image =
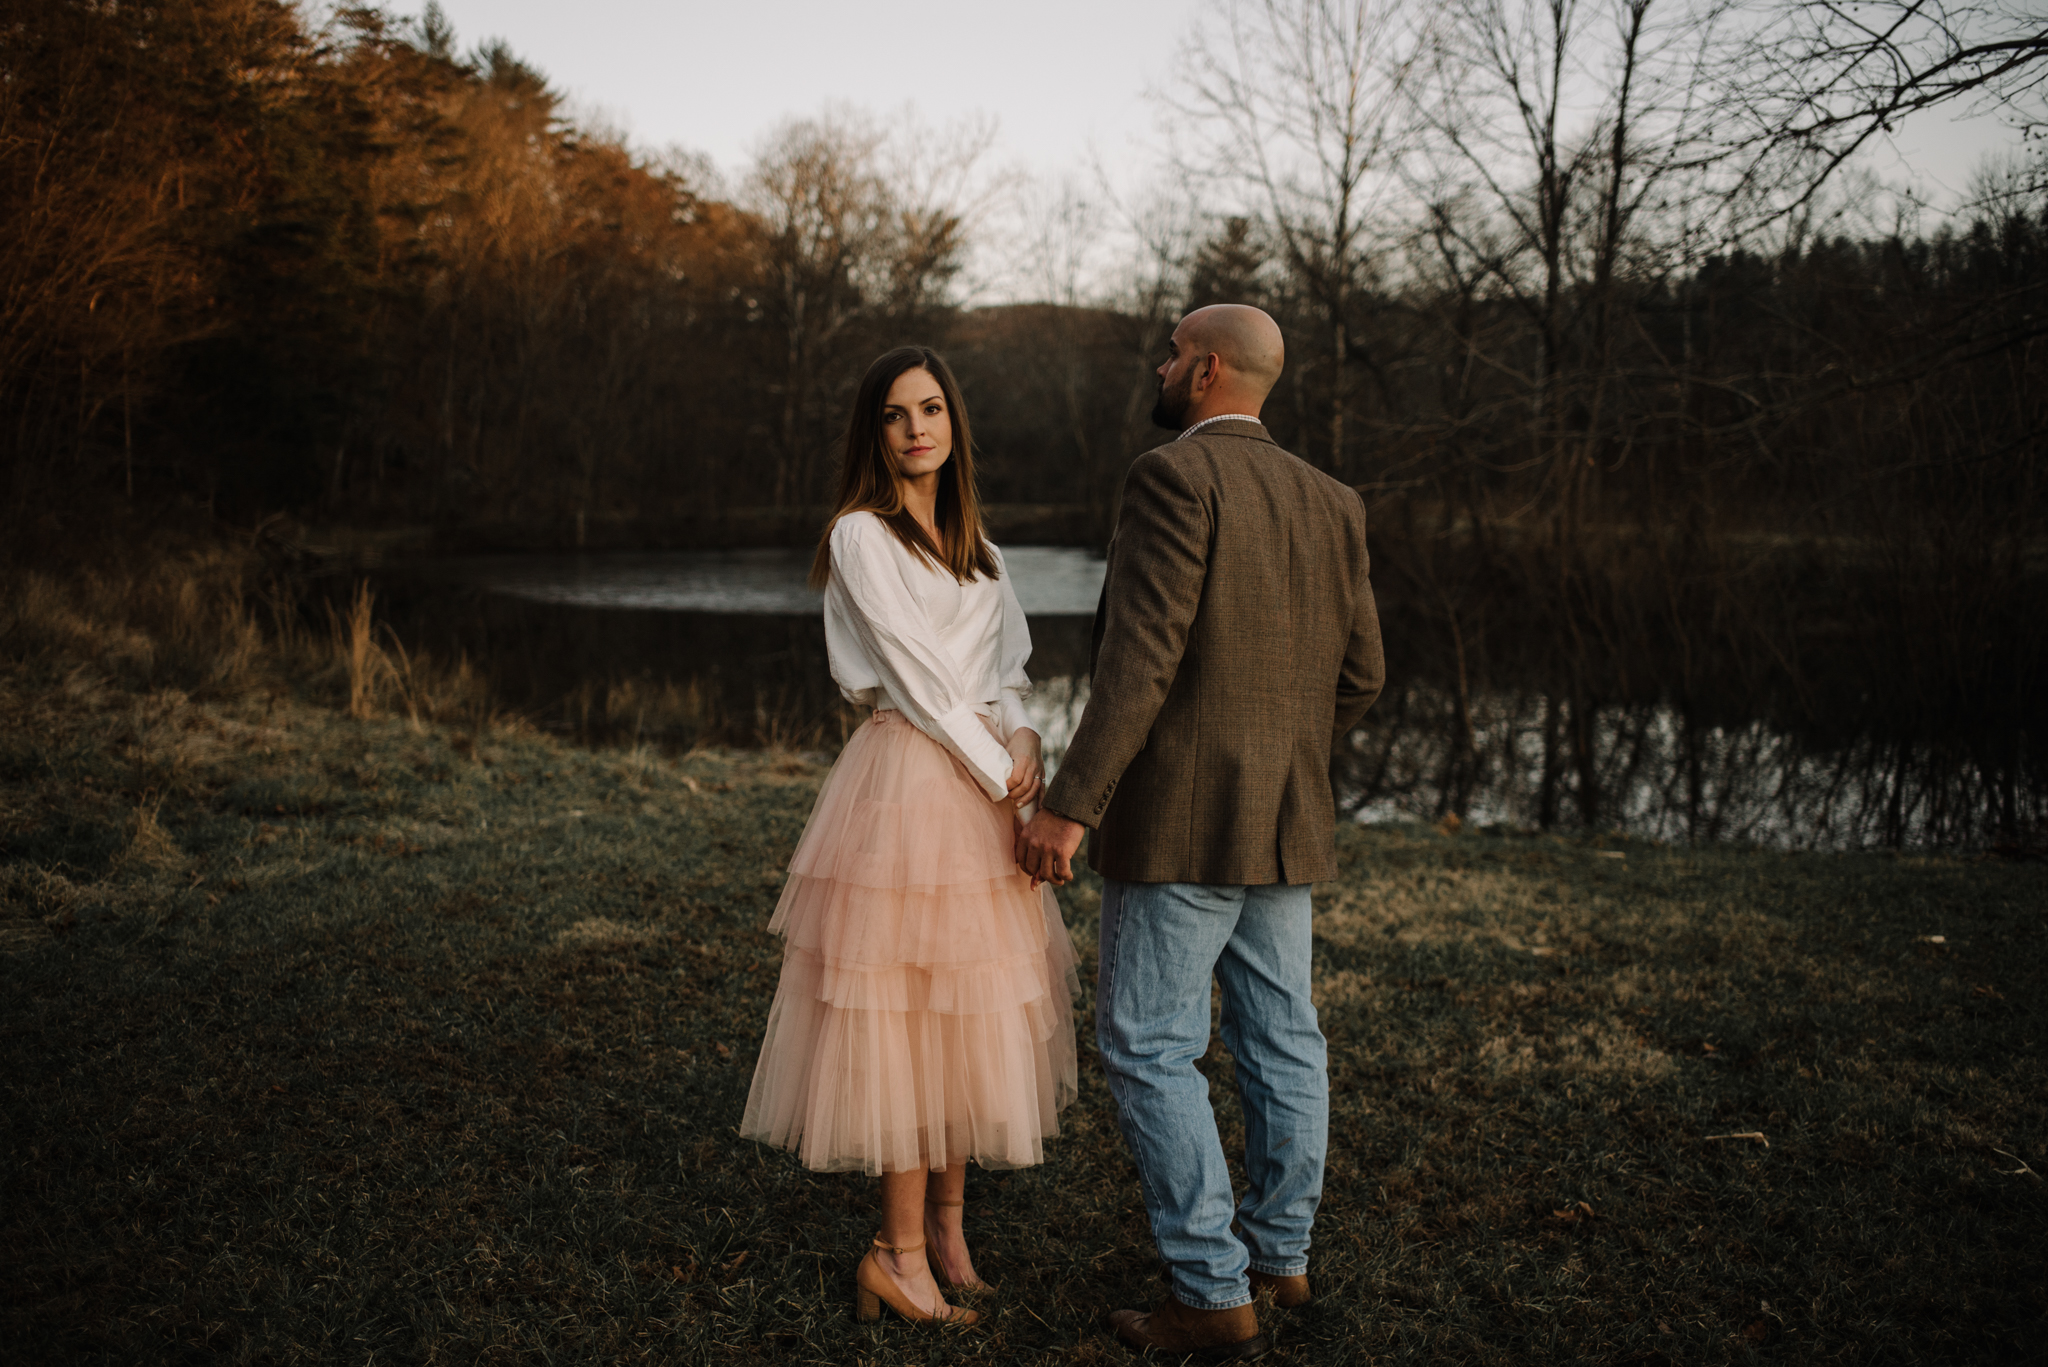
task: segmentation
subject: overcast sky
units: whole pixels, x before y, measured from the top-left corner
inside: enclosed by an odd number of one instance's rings
[[[910,104],[932,125],[981,112],[998,120],[997,159],[1047,173],[1086,169],[1092,151],[1119,180],[1141,177],[1153,163],[1154,111],[1144,92],[1167,83],[1183,36],[1199,8],[1195,0],[1036,0],[1028,4],[957,0],[942,4],[880,0],[441,0],[465,51],[487,37],[501,37],[583,109],[599,111],[645,150],[675,145],[710,155],[729,177],[743,166],[755,141],[784,116],[815,114],[830,101],[852,102],[881,114]],[[1889,183],[1910,180],[1937,205],[1951,204],[1984,151],[2017,144],[2017,135],[1990,118],[1957,123],[1944,116],[1919,116],[1871,164]],[[418,13],[426,0],[385,0],[391,13]]]
[[[674,143],[709,154],[728,173],[743,165],[755,141],[784,116],[816,114],[826,103],[843,100],[881,113],[911,104],[933,125],[981,112],[999,120],[1001,150],[1045,170],[1084,157],[1092,139],[1107,156],[1125,157],[1129,138],[1149,132],[1152,117],[1142,90],[1164,72],[1194,7],[1188,0],[1041,0],[1024,4],[971,0],[916,4],[895,0],[730,0],[441,0],[463,48],[498,35],[578,102],[599,108],[638,145],[654,148]],[[392,13],[418,12],[426,0],[386,0]]]

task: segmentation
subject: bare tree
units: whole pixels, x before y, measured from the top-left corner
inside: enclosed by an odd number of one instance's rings
[[[1774,201],[1778,213],[1789,213],[1815,195],[1833,174],[1910,114],[1945,106],[1996,113],[2016,129],[2026,144],[2048,139],[2048,12],[2032,0],[1862,0],[1858,3],[1775,0],[1764,7],[1748,41],[1730,56],[1720,82],[1724,98],[1724,143],[1743,164],[1745,183],[1756,197]],[[2036,189],[2043,163],[2033,162]]]
[[[776,504],[802,502],[812,486],[821,452],[814,450],[806,420],[822,351],[832,346],[866,303],[858,278],[871,257],[880,256],[889,225],[888,190],[876,164],[885,135],[860,116],[845,112],[822,119],[789,121],[760,146],[741,201],[761,222],[764,265],[784,343]]]
[[[2032,155],[2015,148],[1983,155],[1967,180],[1961,208],[1998,221],[2031,211],[2039,211],[2048,197],[2048,147]]]
[[[1435,10],[1406,8],[1391,0],[1221,0],[1185,46],[1180,83],[1161,97],[1171,116],[1188,124],[1186,142],[1204,149],[1198,158],[1183,150],[1178,163],[1194,185],[1220,187],[1232,200],[1227,209],[1255,213],[1270,223],[1288,263],[1312,296],[1325,326],[1330,388],[1327,465],[1334,473],[1347,471],[1348,364],[1362,356],[1349,316],[1376,214],[1399,183],[1397,163],[1411,148],[1410,89],[1430,49]]]
[[[1436,142],[1426,191],[1435,234],[1453,241],[1516,300],[1535,325],[1536,345],[1529,382],[1538,410],[1554,417],[1566,336],[1582,318],[1589,322],[1595,365],[1611,358],[1614,282],[1640,216],[1655,213],[1663,233],[1655,248],[1688,256],[1703,219],[1684,182],[1713,161],[1707,137],[1712,115],[1703,74],[1719,53],[1728,9],[1716,0],[1610,0],[1596,6],[1576,0],[1463,0],[1440,38],[1426,104]],[[1477,198],[1478,218],[1449,212],[1448,205]]]
[[[1599,486],[1605,466],[1621,464],[1666,369],[1642,317],[1624,296],[1641,297],[1691,261],[1704,219],[1692,193],[1714,163],[1705,72],[1721,53],[1728,8],[1719,0],[1460,0],[1437,34],[1429,78],[1414,85],[1432,140],[1410,166],[1425,218],[1411,251],[1423,278],[1438,282],[1441,315],[1461,356],[1447,389],[1436,527],[1412,566],[1423,599],[1440,603],[1454,650],[1459,713],[1465,719],[1467,635],[1451,585],[1471,549],[1488,558],[1510,519],[1493,510],[1483,489],[1511,487],[1516,519],[1543,532],[1537,584],[1546,615],[1564,632],[1568,692],[1548,706],[1544,728],[1544,813],[1548,820],[1564,769],[1576,771],[1578,801],[1587,820],[1601,801],[1594,743],[1598,665],[1630,627],[1607,586],[1612,554],[1594,544],[1618,531]],[[1499,327],[1495,299],[1520,316],[1522,327]],[[1441,566],[1435,550],[1455,545],[1462,548]],[[1466,531],[1457,530],[1452,509],[1463,507]]]
[[[1090,479],[1109,452],[1104,445],[1122,434],[1099,430],[1090,400],[1094,388],[1095,322],[1089,277],[1108,222],[1103,204],[1071,179],[1056,183],[1028,182],[1018,187],[1013,206],[1010,290],[1027,302],[1046,305],[1035,345],[1025,347],[1015,360],[1025,384],[1052,405],[1073,448],[1083,479]]]
[[[1006,188],[1001,178],[985,174],[987,156],[996,141],[997,123],[991,115],[969,114],[938,128],[924,123],[907,107],[890,118],[880,166],[893,212],[893,234],[872,294],[897,316],[914,317],[944,306],[957,276],[963,269],[971,231],[988,213]]]
[[[938,139],[909,127],[892,131],[861,112],[837,108],[819,118],[786,121],[762,143],[740,201],[761,223],[761,256],[784,346],[776,501],[779,506],[800,505],[818,498],[830,420],[819,413],[821,377],[857,325],[882,319],[915,320],[938,306],[965,248],[963,204],[967,182],[993,131],[984,125],[958,139]]]

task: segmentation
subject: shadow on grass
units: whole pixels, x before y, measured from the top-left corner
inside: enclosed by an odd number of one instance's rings
[[[802,754],[591,752],[517,732],[353,719],[290,700],[194,702],[18,673],[0,678],[0,1020],[7,1060],[0,1170],[0,1332],[15,1360],[42,1362],[1123,1362],[1097,1317],[1161,1289],[1135,1186],[1084,1028],[1082,1095],[1043,1168],[970,1176],[970,1231],[997,1292],[984,1328],[931,1333],[853,1323],[850,1274],[874,1226],[869,1182],[811,1173],[734,1135],[776,972],[779,945],[762,931],[823,768]],[[1309,1362],[1978,1362],[2035,1360],[2048,1333],[2043,1268],[2048,1092],[2041,1062],[2044,868],[1982,861],[1750,853],[1347,829],[1341,881],[1318,891],[1318,994],[1332,1048],[1333,1155],[1314,1257],[1318,1307],[1268,1316],[1290,1360]],[[1220,1047],[1206,1061],[1227,1135],[1242,1131]],[[1063,893],[1092,969],[1095,886]]]

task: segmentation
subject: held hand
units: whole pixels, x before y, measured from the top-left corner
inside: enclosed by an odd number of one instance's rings
[[[1033,878],[1035,884],[1048,881],[1058,885],[1065,885],[1071,879],[1071,859],[1080,846],[1086,827],[1054,812],[1041,810],[1017,833],[1016,858],[1021,868]]]
[[[1043,772],[1039,761],[1034,757],[1021,757],[1016,759],[1008,783],[1007,797],[1020,809],[1037,800],[1043,789]]]
[[[1008,783],[1007,796],[1019,810],[1036,801],[1043,791],[1043,769],[1040,757],[1039,736],[1033,731],[1021,728],[1012,735],[1006,748],[1014,759],[1013,767]]]

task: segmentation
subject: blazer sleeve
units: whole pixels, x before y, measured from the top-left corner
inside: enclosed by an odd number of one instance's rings
[[[1006,797],[1013,763],[1005,748],[986,728],[957,666],[928,624],[924,608],[903,578],[891,534],[876,521],[856,515],[841,519],[830,535],[833,577],[853,608],[849,615],[867,658],[909,720],[959,759],[992,801]]]
[[[1375,598],[1369,578],[1370,560],[1362,545],[1355,589],[1354,615],[1337,683],[1332,743],[1333,753],[1381,694],[1385,679],[1384,655]],[[1359,517],[1362,525],[1364,515],[1361,502]]]
[[[1213,527],[1211,510],[1161,448],[1139,457],[1127,475],[1098,615],[1099,639],[1089,701],[1042,805],[1091,828],[1098,826],[1119,778],[1145,744],[1178,671],[1205,586]]]

